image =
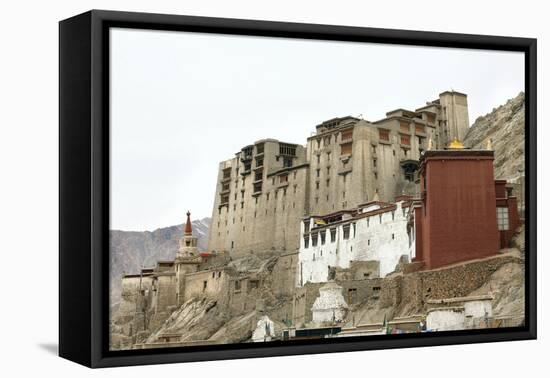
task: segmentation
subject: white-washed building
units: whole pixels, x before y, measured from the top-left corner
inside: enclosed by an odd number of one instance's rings
[[[347,314],[348,306],[342,294],[342,287],[333,282],[330,282],[319,289],[319,296],[314,302],[311,310],[312,312],[312,317],[314,325],[321,326],[328,323],[338,323],[343,321]]]
[[[301,223],[299,259],[299,266],[297,272],[297,286],[302,286],[308,282],[328,282],[331,267],[349,268],[352,261],[379,261],[379,272],[376,276],[383,277],[394,271],[401,257],[405,255],[409,262],[414,256],[414,232],[408,226],[407,217],[410,205],[410,197],[400,197],[396,203],[389,203],[377,201],[371,201],[352,210],[346,210],[322,216],[312,216],[304,219]]]
[[[487,328],[489,325],[489,321],[493,316],[493,307],[492,302],[494,298],[491,294],[473,296],[448,298],[442,299],[434,299],[426,301],[429,307],[426,319],[427,323],[427,330],[440,331],[464,329]]]

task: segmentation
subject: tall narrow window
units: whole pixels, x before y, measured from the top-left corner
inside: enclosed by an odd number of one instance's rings
[[[379,139],[382,141],[389,141],[389,130],[379,129]]]
[[[353,135],[353,129],[349,129],[341,132],[341,140],[343,141],[347,140],[351,140]]]
[[[257,157],[256,160],[256,167],[260,167],[263,166],[263,157]]]
[[[350,225],[348,224],[343,226],[343,238],[344,240],[348,240],[350,236]]]
[[[341,144],[341,155],[351,155],[352,153],[352,142],[347,143]]]
[[[283,160],[283,167],[288,168],[293,166],[293,158],[291,157],[284,157]]]
[[[316,233],[312,233],[314,234],[311,234],[312,241],[312,245],[313,247],[317,246],[318,242],[318,234]]]
[[[498,230],[503,231],[509,230],[509,219],[508,208],[506,207],[497,207],[497,218]]]
[[[256,150],[257,154],[263,154],[264,152],[264,144],[262,143],[257,145],[256,146]]]

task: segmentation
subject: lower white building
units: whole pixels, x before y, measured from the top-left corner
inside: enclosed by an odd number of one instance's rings
[[[308,282],[328,282],[331,267],[349,268],[352,261],[378,261],[380,268],[378,276],[383,277],[394,271],[401,257],[405,256],[410,261],[414,256],[414,232],[408,228],[407,218],[410,202],[408,198],[394,203],[388,203],[377,201],[373,201],[360,206],[356,209],[342,211],[322,216],[312,216],[305,219],[301,222],[299,265],[297,272],[297,286],[302,286]]]
[[[466,329],[479,328],[485,328],[489,326],[488,321],[493,315],[492,294],[474,296],[427,300],[427,305],[432,306],[442,305],[446,307],[437,307],[429,309],[426,319],[427,329],[433,331],[442,331]]]

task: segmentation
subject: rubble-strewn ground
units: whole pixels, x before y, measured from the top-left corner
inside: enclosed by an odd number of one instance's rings
[[[497,317],[518,317],[523,316],[525,307],[524,277],[525,273],[523,264],[510,263],[503,266],[491,276],[489,280],[483,286],[471,293],[471,295],[490,294],[494,295],[493,306],[493,314]]]
[[[207,340],[221,327],[230,320],[227,315],[223,313],[217,305],[216,301],[205,299],[190,299],[171,315],[161,327],[148,338],[147,342],[155,342],[158,336],[165,333],[176,334],[182,334],[181,341],[188,341]]]
[[[254,311],[233,318],[219,329],[216,333],[211,336],[210,339],[220,343],[236,343],[248,341],[250,340],[253,331],[260,316],[256,311]]]

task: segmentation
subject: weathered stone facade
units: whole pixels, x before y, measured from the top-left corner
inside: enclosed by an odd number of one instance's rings
[[[209,249],[216,252],[229,251],[235,258],[251,252],[259,253],[277,251],[292,251],[297,249],[299,235],[299,222],[306,210],[306,198],[307,164],[304,146],[280,142],[270,138],[245,147],[231,159],[220,163],[209,238]]]
[[[354,208],[373,200],[393,202],[396,196],[416,193],[415,174],[421,153],[432,144],[432,148],[444,148],[455,138],[463,138],[469,128],[467,101],[466,95],[456,92],[442,92],[437,99],[414,111],[399,109],[387,113],[384,119],[374,122],[352,117],[335,118],[317,125],[315,134],[307,138],[306,146],[281,142],[273,139],[265,139],[244,147],[233,158],[220,163],[209,238],[209,249],[215,251],[229,251],[235,258],[249,252],[260,253],[266,251],[293,252],[299,248],[299,219],[304,216],[324,214]]]
[[[297,337],[313,337],[307,332],[341,332],[342,336],[380,334],[392,327],[400,332],[422,332],[427,319],[432,330],[445,330],[522,324],[523,316],[522,254],[514,250],[503,250],[488,257],[474,260],[469,250],[459,250],[466,261],[434,269],[422,259],[410,262],[416,255],[416,235],[419,231],[413,221],[421,201],[403,193],[417,194],[414,182],[422,150],[440,148],[463,134],[468,115],[465,95],[445,91],[440,99],[412,112],[401,109],[387,113],[387,119],[372,123],[351,117],[330,120],[317,126],[317,134],[309,138],[306,147],[265,139],[242,149],[235,158],[221,163],[208,252],[199,252],[196,239],[192,235],[189,213],[174,261],[159,261],[155,267],[142,269],[140,273],[123,277],[121,302],[112,324],[111,347],[115,349],[202,345],[259,341]],[[508,195],[503,181],[496,185],[497,197],[492,206],[518,206]],[[506,294],[489,295],[495,284],[521,304],[514,306],[502,299]],[[523,249],[520,238],[512,239],[515,229],[505,235],[506,243]]]

